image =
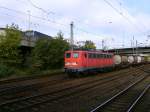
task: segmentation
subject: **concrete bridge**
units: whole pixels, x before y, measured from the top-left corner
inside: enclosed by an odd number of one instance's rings
[[[144,47],[130,48],[125,48],[119,49],[115,49],[107,50],[110,52],[117,54],[128,54],[126,55],[131,54],[149,54],[150,56],[150,46],[148,47]]]
[[[22,46],[27,47],[34,47],[35,46],[35,42],[39,39],[44,38],[50,38],[51,40],[52,37],[48,35],[41,33],[37,31],[29,30],[31,31],[20,31],[22,35],[21,39],[21,43],[20,44],[22,48]],[[5,28],[0,28],[0,35],[6,35]]]

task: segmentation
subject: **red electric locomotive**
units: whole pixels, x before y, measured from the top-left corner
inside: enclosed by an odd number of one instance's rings
[[[112,68],[114,65],[113,58],[113,54],[111,53],[106,53],[98,51],[85,51],[80,50],[76,51],[66,51],[65,54],[65,68],[64,66],[65,72],[70,73],[78,73],[94,71],[101,71],[108,68]]]

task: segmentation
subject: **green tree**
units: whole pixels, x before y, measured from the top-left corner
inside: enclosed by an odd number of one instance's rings
[[[4,64],[8,66],[9,65],[18,65],[18,63],[21,63],[21,58],[19,52],[20,52],[18,48],[20,46],[21,38],[21,32],[18,27],[17,25],[13,24],[11,26],[7,26],[5,30],[5,33],[0,35],[0,63]]]
[[[53,39],[43,38],[37,41],[34,49],[33,50],[32,57],[33,55],[33,62],[34,66],[37,66],[43,69],[52,68],[61,68],[63,66],[64,62],[64,52],[69,49],[69,44],[65,39],[64,41],[63,34],[60,32],[59,32],[56,37],[52,38]]]
[[[81,46],[79,46],[79,49],[84,49],[89,50],[93,49],[94,51],[96,48],[96,47],[94,43],[95,42],[89,41],[91,40],[87,40],[83,43],[85,44]]]

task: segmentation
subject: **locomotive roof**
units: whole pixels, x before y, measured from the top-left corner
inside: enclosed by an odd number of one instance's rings
[[[89,51],[85,50],[72,50],[74,51],[70,50],[65,52],[84,52],[91,53],[95,53],[108,54],[112,54],[114,53],[100,51],[94,50]]]

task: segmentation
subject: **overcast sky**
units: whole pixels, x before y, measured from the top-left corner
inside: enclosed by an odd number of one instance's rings
[[[150,0],[0,0],[0,27],[5,27],[7,23],[9,25],[12,23],[18,24],[22,30],[28,30],[30,25],[30,29],[42,32],[49,35],[54,36],[61,30],[64,34],[65,38],[69,39],[70,35],[70,22],[73,21],[74,23],[74,38],[75,42],[80,41],[91,40],[96,43],[97,47],[101,48],[102,45],[100,41],[105,40],[105,44],[110,48],[125,47],[131,47],[131,41],[134,35],[134,40],[137,40],[139,47],[143,43],[146,45],[150,44],[150,38],[147,37],[147,35],[150,35]],[[30,17],[30,22],[29,20]],[[134,44],[135,46],[135,41]]]

